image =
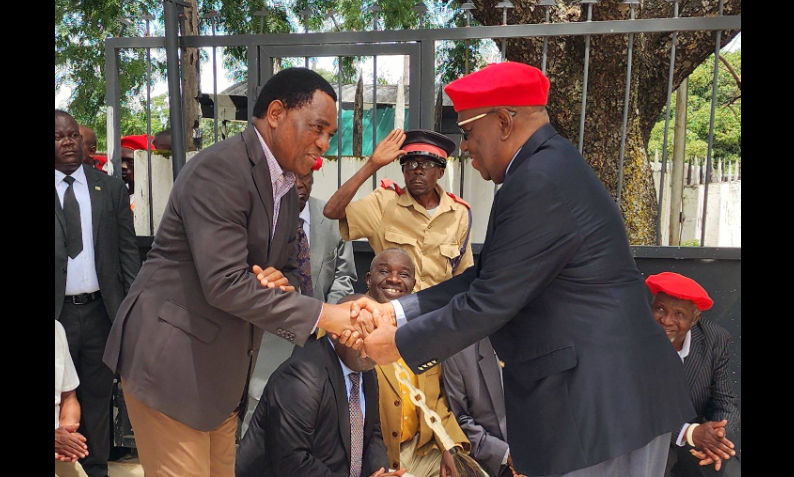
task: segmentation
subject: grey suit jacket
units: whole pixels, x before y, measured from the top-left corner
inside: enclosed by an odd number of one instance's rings
[[[317,199],[310,198],[308,205],[311,215],[310,250],[311,254],[312,274],[315,298],[331,304],[336,304],[342,299],[355,293],[354,286],[358,279],[352,243],[342,240],[338,221],[326,218],[323,213],[326,203]]]
[[[692,330],[692,342],[691,351],[684,364],[693,404],[698,415],[697,423],[728,421],[728,438],[740,425],[741,417],[738,405],[738,399],[732,385],[730,360],[731,338],[727,330],[708,320],[701,320]]]
[[[251,127],[240,135],[203,151],[184,168],[176,182],[148,259],[119,312],[107,344],[105,363],[123,376],[126,391],[148,406],[197,430],[206,432],[215,429],[237,410],[245,407],[241,403],[265,331],[302,346],[313,332],[322,304],[315,299],[263,288],[250,270],[254,264],[281,269],[297,287],[297,241],[298,195],[294,189],[282,199],[276,230],[272,237],[274,203],[270,171],[255,129]]]
[[[485,339],[444,362],[443,370],[445,386],[450,408],[457,417],[461,428],[472,444],[471,455],[491,477],[500,477],[502,468],[502,463],[509,450],[507,442],[507,422],[504,393],[499,364],[495,352],[489,339]]]
[[[92,208],[93,228],[93,237],[96,261],[96,270],[104,303],[109,316],[113,319],[139,271],[141,266],[140,254],[138,250],[127,189],[122,181],[108,176],[91,168],[83,166],[88,181]],[[56,190],[55,200],[55,320],[59,319],[64,305],[68,262],[64,213]]]

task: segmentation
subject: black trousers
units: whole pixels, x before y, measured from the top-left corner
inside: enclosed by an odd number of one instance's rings
[[[65,304],[59,320],[65,329],[71,356],[75,364],[80,382],[76,395],[81,406],[82,415],[80,433],[86,437],[88,446],[89,456],[81,462],[89,477],[105,477],[108,473],[108,461],[111,444],[111,409],[114,375],[102,361],[106,344],[112,324],[102,300],[83,305]]]
[[[735,458],[723,463],[721,471],[717,472],[713,466],[703,467],[699,466],[699,461],[691,455],[689,446],[680,447],[672,445],[667,470],[666,477],[730,477],[741,476],[741,466]]]

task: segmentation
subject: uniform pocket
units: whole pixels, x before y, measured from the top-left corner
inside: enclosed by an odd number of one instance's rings
[[[396,244],[399,246],[404,246],[417,247],[417,240],[414,238],[399,232],[391,230],[387,230],[384,237],[386,241]]]
[[[453,260],[460,257],[460,249],[461,247],[457,244],[440,244],[440,251],[441,255],[448,259]]]

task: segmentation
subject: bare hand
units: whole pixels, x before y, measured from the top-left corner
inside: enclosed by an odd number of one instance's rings
[[[367,356],[377,363],[378,365],[385,366],[392,364],[400,360],[401,356],[396,345],[396,339],[397,327],[387,323],[381,322],[380,326],[373,332],[366,337],[364,348]],[[379,313],[377,310],[374,316],[378,317]]]
[[[713,465],[718,473],[721,469],[723,464],[722,460],[718,459],[714,459],[710,457],[704,452],[698,451],[694,449],[690,450],[690,452],[692,455],[700,461],[699,464],[701,467],[705,467]]]
[[[381,321],[393,326],[397,326],[396,313],[392,304],[390,303],[381,304],[367,297],[364,297],[352,303],[351,316],[356,319],[363,310],[367,311],[373,315],[377,312]]]
[[[512,455],[508,455],[508,466],[510,470],[514,477],[527,477],[517,472],[514,466]]]
[[[729,421],[723,421],[718,423],[714,422],[708,422],[703,424],[696,428],[693,434],[693,440],[696,449],[706,452],[709,457],[728,461],[727,460],[736,455],[735,445],[726,438],[727,433],[725,429]]]
[[[71,426],[69,427],[62,427],[55,430],[55,450],[56,458],[61,457],[69,460],[58,459],[65,462],[74,461],[88,457],[87,442],[86,438],[76,432],[79,426]]]
[[[440,473],[440,477],[460,477],[455,464],[454,457],[449,451],[445,451],[442,456],[441,469]]]
[[[406,135],[404,131],[400,130],[394,130],[378,145],[369,161],[379,168],[385,167],[400,157],[404,156],[408,153],[401,149],[406,139]]]
[[[327,331],[339,344],[359,351],[363,350],[364,344],[364,339],[377,329],[378,323],[374,316],[365,310],[358,310],[354,317],[352,311],[352,303],[341,305],[335,305],[325,304],[319,327]]]
[[[270,267],[264,270],[256,264],[253,268],[253,272],[262,286],[270,289],[274,289],[278,288],[287,293],[294,292],[295,288],[289,285],[288,279],[284,276],[282,272],[272,267]]]

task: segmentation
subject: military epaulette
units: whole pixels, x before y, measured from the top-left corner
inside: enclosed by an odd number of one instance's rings
[[[471,206],[467,202],[453,194],[448,192],[447,194],[454,202],[464,206],[465,207],[470,210],[471,210]]]
[[[402,196],[405,192],[405,190],[401,188],[394,182],[388,179],[385,179],[381,181],[381,188],[388,190],[392,190],[396,192],[399,196]]]

